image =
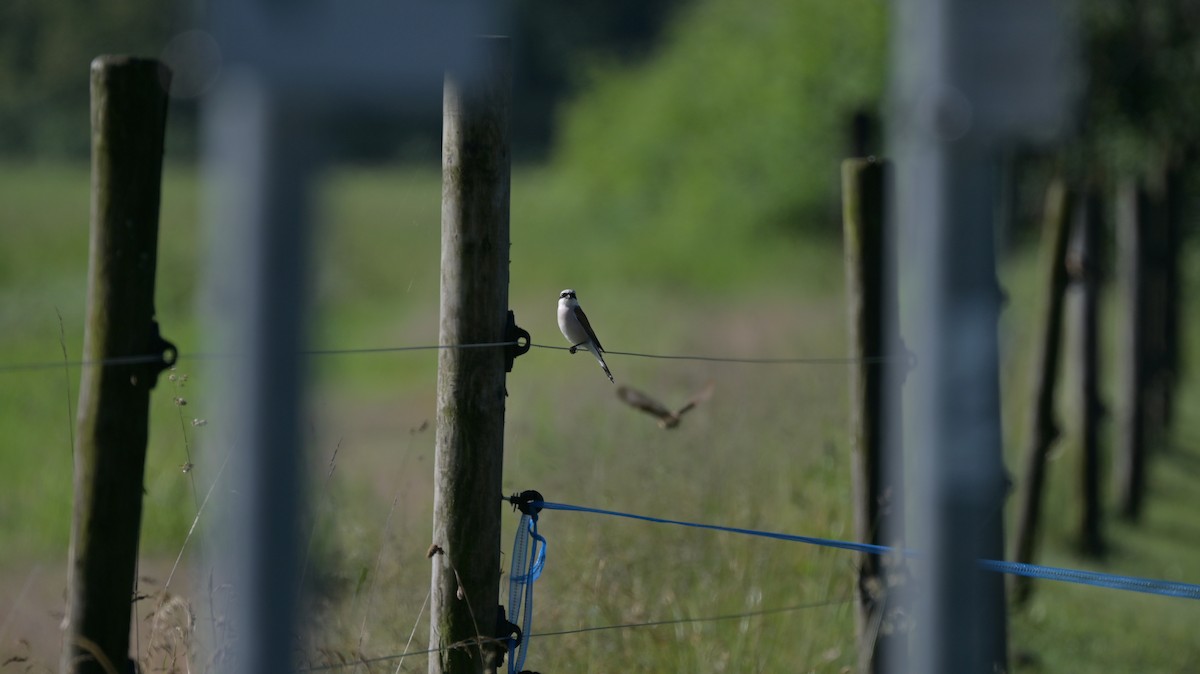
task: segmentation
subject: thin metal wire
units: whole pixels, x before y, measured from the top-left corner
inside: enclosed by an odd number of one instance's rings
[[[621,351],[605,351],[604,354],[655,359],[752,364],[806,364],[813,365],[880,364],[890,362],[911,362],[911,356],[879,356],[863,358],[843,357],[799,358],[748,358],[693,355],[657,354]],[[147,354],[95,360],[24,363],[0,365],[0,374],[27,371],[33,371],[64,368],[149,364],[163,362],[163,354]],[[424,345],[381,347],[317,349],[299,351],[301,356],[326,356],[371,354],[450,349],[498,348],[519,345],[514,341],[450,345]],[[236,354],[202,353],[177,353],[177,361],[233,358]],[[529,346],[549,350],[569,351],[569,347],[530,343]]]
[[[5,373],[23,371],[31,371],[75,367],[126,365],[148,364],[162,362],[163,358],[162,354],[126,356],[87,361],[64,361],[0,365],[0,373]]]
[[[845,604],[854,601],[854,596],[844,597],[783,607],[772,608],[733,614],[632,623],[594,626],[573,629],[530,634],[530,638],[539,638],[570,635],[601,631],[654,627],[724,621],[758,617]],[[368,658],[362,658],[348,662],[314,666],[298,669],[301,672],[330,671],[398,659],[410,656],[428,655],[443,650],[473,647],[475,640],[470,640],[470,643],[453,644],[442,648],[430,648]]]
[[[533,634],[534,637],[543,637],[568,635],[600,631],[677,625],[734,620],[770,615],[808,609],[839,605],[854,601],[854,597],[843,597],[823,601],[735,614],[729,614],[696,618],[687,618],[646,622],[587,627],[575,629]]]
[[[879,356],[863,358],[845,357],[797,358],[754,358],[689,355],[657,354],[634,352],[603,350],[604,355],[616,355],[655,359],[754,364],[823,364],[836,365],[861,363],[866,364],[879,364],[889,362],[903,362],[911,360],[908,355],[895,357],[885,356]],[[544,349],[569,351],[570,347],[557,346],[532,343],[530,346]]]
[[[147,354],[86,361],[63,361],[0,365],[0,373],[23,371],[30,371],[68,367],[85,367],[148,364],[162,362],[163,358],[162,354]],[[451,345],[427,345],[333,349],[316,349],[299,351],[300,355],[309,356],[327,356],[384,353],[429,350],[489,348],[513,346],[518,343],[510,341]],[[236,357],[235,354],[205,353],[177,354],[177,361],[222,359]]]
[[[300,351],[301,355],[321,356],[334,355],[345,355],[379,353],[425,350],[460,349],[490,348],[514,346],[518,343],[514,341],[506,341],[452,345],[427,345],[392,347],[384,347],[353,349],[325,349]]]
[[[473,646],[472,642],[468,645],[449,645],[442,648],[428,648],[387,655],[368,658],[362,658],[352,661],[305,667],[301,667],[297,671],[302,672],[333,671],[363,665],[367,665],[414,656],[427,655],[444,650]]]

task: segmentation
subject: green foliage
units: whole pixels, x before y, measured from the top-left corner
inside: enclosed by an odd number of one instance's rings
[[[158,0],[113,0],[97,3],[84,0],[8,0],[0,5],[0,150],[2,154],[87,156],[89,139],[88,130],[88,67],[94,56],[112,53],[157,56],[179,22],[182,5]]]
[[[576,0],[568,3],[546,2],[542,0],[515,0],[511,3],[514,68],[514,94],[520,113],[513,118],[514,150],[519,156],[545,156],[553,130],[554,112],[559,102],[578,90],[583,83],[578,76],[582,61],[593,58],[617,59],[626,62],[643,57],[658,38],[663,27],[678,7],[687,4],[689,0]]]
[[[96,55],[112,53],[157,57],[173,34],[191,27],[204,3],[157,0],[107,0],[99,3],[80,0],[6,0],[0,4],[0,156],[86,157],[87,153],[88,64]],[[568,3],[547,3],[536,0],[518,0],[512,4],[511,33],[514,39],[515,94],[522,110],[513,120],[517,156],[544,156],[556,103],[577,85],[574,75],[583,54],[601,54],[626,60],[646,51],[676,6],[687,0],[584,0]],[[437,157],[438,116],[416,113],[407,117],[380,111],[345,127],[343,155],[370,162],[418,154]],[[169,144],[195,154],[196,102],[173,99]]]
[[[1099,161],[1103,170],[1117,173],[1154,170],[1165,162],[1179,162],[1200,148],[1200,131],[1194,121],[1200,114],[1200,62],[1195,55],[1200,47],[1200,8],[1189,0],[1165,0],[1144,5],[1116,0],[1100,0],[1080,4],[1088,82],[1084,108],[1084,140],[1090,159]]]
[[[692,5],[672,27],[665,43],[649,62],[635,68],[596,67],[593,87],[566,110],[557,158],[559,169],[587,191],[576,215],[607,229],[669,239],[675,246],[703,238],[721,239],[730,229],[762,232],[767,225],[811,231],[838,232],[831,219],[837,193],[838,162],[847,152],[848,117],[855,109],[874,108],[882,88],[885,48],[885,4],[877,0],[846,0],[841,2],[772,0],[747,5],[709,0]]]

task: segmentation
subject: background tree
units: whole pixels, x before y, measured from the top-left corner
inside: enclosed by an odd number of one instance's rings
[[[122,0],[115,2],[94,3],[81,0],[57,0],[48,3],[35,0],[13,0],[0,4],[0,154],[86,157],[89,149],[88,68],[93,57],[106,53],[126,53],[157,56],[171,33],[181,27],[183,18],[179,4],[149,0]]]
[[[75,0],[8,0],[0,5],[0,156],[86,157],[88,152],[87,69],[92,58],[102,53],[124,53],[158,57],[173,36],[202,22],[200,3],[151,0],[119,0],[97,4]],[[564,4],[515,0],[510,31],[514,37],[516,114],[514,118],[515,149],[521,157],[542,157],[549,142],[559,101],[577,92],[584,64],[596,60],[615,63],[630,63],[646,54],[682,0],[585,0]],[[393,112],[355,120],[354,135],[341,153],[348,158],[366,160],[437,157],[440,134],[439,98],[431,103],[428,114],[397,118]],[[189,157],[195,154],[196,102],[174,99],[169,150],[176,156]]]
[[[781,227],[791,230],[835,232],[838,165],[846,150],[845,131],[852,110],[875,107],[881,96],[886,48],[886,5],[879,0],[847,0],[840,2],[765,0],[750,8],[716,0],[701,0],[682,11],[651,60],[632,68],[597,68],[585,93],[567,108],[556,157],[559,167],[587,186],[584,210],[608,227],[655,228],[683,241],[699,232],[715,233],[730,227]]]

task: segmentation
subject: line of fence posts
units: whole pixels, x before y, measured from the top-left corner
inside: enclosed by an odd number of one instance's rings
[[[1120,403],[1112,474],[1117,514],[1131,521],[1139,520],[1147,493],[1147,464],[1152,449],[1167,448],[1179,368],[1179,286],[1178,259],[1181,231],[1181,172],[1173,166],[1149,177],[1126,176],[1116,183],[1113,207],[1122,317],[1116,349],[1119,366]],[[1080,554],[1095,557],[1104,553],[1101,430],[1106,411],[1099,394],[1100,370],[1099,297],[1103,280],[1104,249],[1102,201],[1093,183],[1071,190],[1059,177],[1048,187],[1043,226],[1043,303],[1035,346],[1033,395],[1012,558],[1020,562],[1034,562],[1049,448],[1059,434],[1053,411],[1060,348],[1063,305],[1069,281],[1077,286],[1076,339],[1073,350],[1076,363],[1080,444],[1079,483],[1080,504],[1076,544]],[[1013,582],[1013,600],[1019,604],[1029,598],[1032,580],[1018,577]]]
[[[899,453],[888,458],[884,452],[888,423],[889,400],[898,400],[903,365],[887,362],[905,352],[899,333],[897,285],[893,235],[887,229],[886,202],[891,165],[872,157],[848,159],[842,163],[843,234],[848,320],[849,355],[854,359],[850,369],[850,435],[855,532],[857,541],[877,545],[899,545],[903,538],[903,496],[895,478],[903,474]],[[896,585],[906,576],[893,566],[904,562],[897,557],[861,554],[856,579],[858,597],[856,619],[859,671],[865,674],[884,672],[890,663],[905,659],[908,636],[897,616]],[[879,356],[890,357],[886,362],[878,362]]]
[[[1103,254],[1101,202],[1093,187],[1074,191],[1059,177],[1047,189],[1043,226],[1043,308],[1038,325],[1032,402],[1012,559],[1033,562],[1049,451],[1061,433],[1053,414],[1068,284],[1079,285],[1075,357],[1078,363],[1079,426],[1081,430],[1079,551],[1094,556],[1103,553],[1101,481],[1100,428],[1105,412],[1099,394],[1099,297]],[[1167,441],[1179,361],[1178,274],[1179,223],[1178,174],[1168,174],[1153,203],[1136,181],[1122,182],[1117,195],[1117,227],[1120,240],[1126,317],[1124,324],[1124,407],[1116,472],[1120,513],[1136,519],[1145,493],[1145,463],[1148,440],[1160,445]],[[900,532],[898,489],[883,482],[878,437],[885,425],[880,402],[885,391],[884,368],[868,368],[862,359],[883,353],[900,344],[898,335],[884,337],[884,311],[895,308],[895,298],[885,299],[896,285],[883,280],[886,270],[882,210],[886,165],[873,160],[847,160],[843,165],[843,219],[851,353],[860,361],[851,371],[851,435],[856,533],[860,541],[882,545],[894,544],[883,532]],[[886,621],[887,578],[879,558],[865,555],[858,572],[859,608],[856,621],[862,672],[880,671],[884,651],[901,643],[891,630],[879,629]],[[1014,581],[1013,596],[1018,603],[1028,599],[1032,586],[1027,578]]]
[[[139,540],[149,416],[149,396],[160,371],[174,358],[174,348],[161,339],[155,319],[154,296],[162,163],[170,72],[156,60],[104,55],[91,63],[92,184],[88,282],[83,355],[84,363],[134,357],[138,362],[82,368],[74,461],[74,501],[68,567],[68,604],[60,669],[64,673],[97,674],[127,670],[132,605]],[[164,354],[163,362],[141,362],[147,354]]]

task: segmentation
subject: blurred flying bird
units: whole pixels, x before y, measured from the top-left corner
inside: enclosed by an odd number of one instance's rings
[[[703,388],[698,391],[677,411],[672,411],[659,401],[640,391],[623,385],[618,388],[617,395],[624,402],[631,406],[646,412],[656,417],[661,428],[668,429],[674,428],[679,425],[682,416],[700,403],[708,399],[713,393],[715,386],[714,381],[709,381]]]
[[[616,383],[602,355],[603,350],[585,314],[579,304],[574,289],[565,289],[560,294],[557,317],[560,329],[565,337],[572,345],[569,350],[573,354],[581,348],[589,351],[593,354],[611,382]]]

